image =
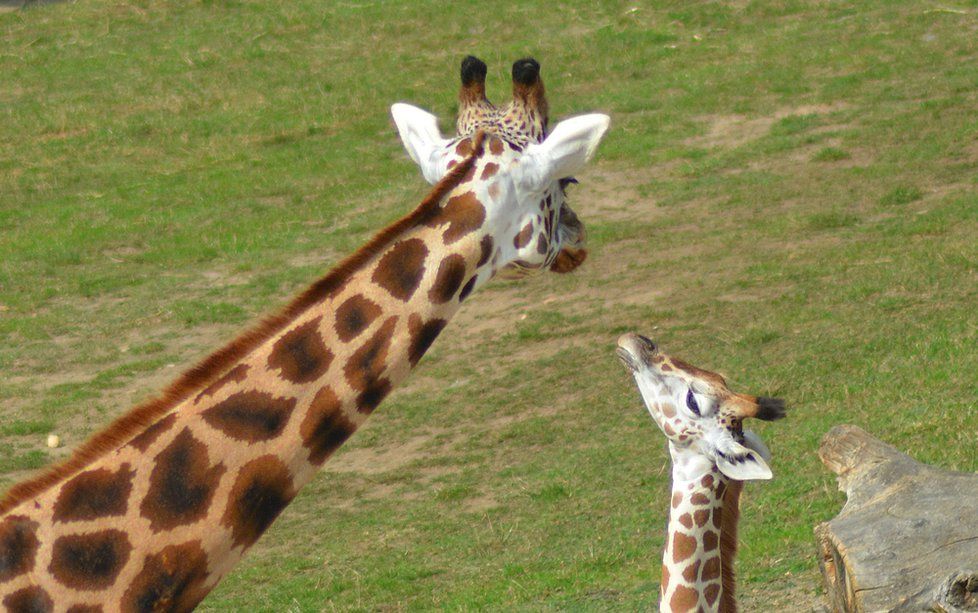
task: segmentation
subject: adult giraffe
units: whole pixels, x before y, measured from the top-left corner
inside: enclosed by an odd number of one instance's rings
[[[435,188],[416,210],[386,228],[284,308],[209,357],[172,383],[159,399],[131,410],[82,446],[66,462],[12,488],[0,504],[0,602],[8,609],[26,611],[185,611],[193,608],[234,566],[328,458],[411,371],[464,300],[503,268],[572,270],[582,260],[583,228],[566,205],[559,180],[582,169],[608,127],[608,116],[588,114],[561,122],[546,138],[546,105],[537,62],[523,59],[514,65],[514,99],[506,109],[493,110],[474,130],[443,140],[432,115],[403,103],[392,106],[392,115],[408,152]],[[482,63],[469,57],[463,66],[463,95],[483,81],[470,70]]]

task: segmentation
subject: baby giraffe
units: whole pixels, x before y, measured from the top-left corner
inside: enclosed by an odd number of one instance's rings
[[[768,421],[783,418],[785,410],[783,400],[733,393],[720,375],[694,367],[660,352],[652,340],[630,332],[619,338],[617,354],[634,376],[644,401],[652,417],[667,437],[673,465],[671,504],[662,570],[660,611],[677,613],[688,611],[736,611],[733,561],[736,550],[740,495],[744,480],[771,479],[770,453],[758,436],[742,428],[742,419],[752,417]]]

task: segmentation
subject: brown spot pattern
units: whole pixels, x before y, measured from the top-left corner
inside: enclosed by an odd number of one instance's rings
[[[39,543],[36,533],[39,524],[23,516],[9,516],[0,523],[0,584],[27,572],[33,568]]]
[[[417,289],[423,276],[425,268],[424,263],[428,253],[428,249],[424,242],[418,238],[399,241],[381,257],[372,276],[372,281],[389,292],[393,296],[403,301],[408,301]]]
[[[503,142],[497,137],[490,137],[489,142],[489,149],[492,154],[497,156],[502,154],[504,150]]]
[[[362,346],[352,354],[343,369],[348,383],[353,389],[361,392],[367,389],[374,383],[379,380],[387,365],[388,352],[391,340],[398,318],[394,316],[387,319]]]
[[[239,441],[254,442],[271,440],[280,434],[287,424],[296,404],[296,398],[277,398],[267,393],[256,391],[237,392],[214,406],[202,412],[202,417],[210,426]]]
[[[704,551],[711,551],[717,548],[719,542],[719,538],[716,532],[709,531],[703,534]]]
[[[415,366],[420,359],[424,355],[447,324],[447,321],[443,319],[432,319],[422,323],[422,319],[418,315],[413,315],[408,319],[409,334],[410,336],[408,358],[411,365]]]
[[[124,515],[126,511],[135,471],[131,469],[129,463],[123,463],[116,472],[106,468],[86,471],[79,474],[64,485],[54,505],[52,521],[61,522],[91,520],[103,517]]]
[[[681,492],[675,492],[672,497],[671,504],[672,508],[677,508],[680,504],[682,500],[683,496]]]
[[[698,600],[698,593],[693,589],[679,584],[675,589],[669,603],[671,613],[677,613],[695,610]]]
[[[549,247],[549,242],[545,234],[541,233],[538,238],[537,243],[537,250],[538,254],[546,254]]]
[[[176,421],[177,417],[175,413],[172,413],[147,427],[144,431],[130,440],[129,444],[144,453],[157,439],[162,434],[171,428]]]
[[[498,164],[490,162],[485,165],[481,174],[480,179],[484,181],[490,178],[496,174],[499,168]]]
[[[226,469],[222,463],[210,466],[206,445],[195,439],[186,427],[173,441],[155,457],[156,464],[150,476],[148,491],[140,506],[141,515],[150,520],[150,526],[155,531],[165,530],[196,521],[206,514],[216,489]]]
[[[122,598],[121,607],[123,611],[189,611],[196,607],[207,594],[204,583],[208,576],[208,559],[198,540],[181,544],[168,546],[157,553],[145,556],[142,567],[131,583]]]
[[[9,613],[47,613],[54,611],[54,603],[48,594],[41,588],[37,586],[29,586],[13,592],[3,599],[3,603],[5,610]]]
[[[692,505],[697,505],[697,506],[710,504],[710,500],[705,494],[697,492],[692,495],[690,501]]]
[[[55,579],[73,589],[84,590],[103,589],[111,585],[128,560],[132,547],[126,534],[120,530],[108,529],[97,532],[59,537],[53,544],[52,559],[48,569]]]
[[[485,220],[485,208],[472,191],[463,194],[449,198],[443,209],[425,223],[430,227],[437,227],[443,224],[448,224],[442,235],[443,240],[448,246],[464,236],[480,228]]]
[[[694,583],[697,579],[698,574],[700,565],[700,560],[696,560],[685,568],[682,573],[683,579],[688,583]]]
[[[429,299],[436,304],[442,304],[452,300],[465,278],[466,268],[465,258],[458,254],[452,254],[443,259],[440,265],[434,282],[429,292]]]
[[[721,586],[719,583],[715,583],[708,586],[704,589],[704,595],[707,603],[711,605],[715,603],[721,591]]]
[[[268,359],[268,368],[279,369],[282,377],[294,383],[306,383],[316,380],[326,372],[334,356],[325,345],[318,329],[322,318],[320,316],[290,331],[275,343]]]
[[[712,557],[703,564],[703,569],[701,579],[704,582],[716,579],[720,577],[721,569],[721,561],[719,556]]]
[[[462,289],[459,295],[460,302],[465,300],[468,296],[474,289],[476,283],[478,279],[478,275],[475,275],[469,279],[469,280]]]
[[[317,465],[321,464],[352,435],[356,428],[355,424],[349,421],[343,413],[340,401],[334,391],[330,387],[325,387],[316,394],[300,427],[303,445],[310,450],[309,461]]]
[[[663,415],[667,418],[674,418],[676,415],[676,409],[674,405],[670,403],[663,403],[660,408]]]
[[[250,366],[246,364],[239,364],[217,379],[196,396],[194,402],[197,403],[205,396],[212,396],[226,385],[235,382],[240,382],[245,380]]]
[[[695,553],[697,545],[696,539],[676,531],[673,535],[672,549],[673,555],[673,562],[678,563],[688,559]]]
[[[265,455],[249,462],[240,471],[232,487],[221,523],[230,529],[233,546],[249,547],[257,540],[291,501],[296,493],[289,468],[274,455]]]
[[[368,327],[382,312],[381,307],[372,301],[361,295],[355,295],[348,299],[336,310],[335,328],[340,341],[349,342],[355,338]]]
[[[678,520],[679,523],[684,526],[687,530],[692,528],[693,524],[692,518],[689,513],[687,513],[680,516]]]
[[[707,509],[697,510],[694,514],[694,519],[697,526],[701,527],[705,526],[710,517],[711,512]]]
[[[532,222],[528,222],[514,238],[513,242],[515,248],[520,249],[528,245],[531,239],[533,231],[533,226]]]
[[[67,609],[66,613],[103,613],[103,608],[101,605],[81,604],[77,604],[72,606]]]
[[[494,245],[494,241],[491,235],[486,234],[480,241],[480,248],[481,250],[479,259],[476,266],[480,267],[487,263],[492,256]]]
[[[370,414],[375,410],[391,391],[392,387],[390,381],[385,377],[374,382],[366,389],[357,396],[356,403],[358,413]]]
[[[473,144],[471,138],[465,138],[458,143],[455,151],[457,155],[464,158],[471,154],[473,150]]]

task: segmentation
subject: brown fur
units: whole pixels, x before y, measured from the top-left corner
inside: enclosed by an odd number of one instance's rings
[[[480,102],[486,99],[486,95],[485,82],[475,80],[467,86],[463,85],[460,89],[458,99],[463,106],[469,104]]]
[[[543,127],[546,128],[548,121],[549,109],[544,86],[542,79],[538,78],[532,85],[525,85],[514,82],[513,89],[513,93],[514,99],[525,101],[528,108],[535,111],[539,114]]]
[[[14,485],[0,501],[0,515],[5,514],[21,503],[40,494],[54,485],[75,474],[104,455],[118,448],[182,402],[211,383],[250,352],[273,336],[311,306],[325,299],[331,292],[343,286],[352,275],[385,249],[401,234],[431,216],[432,211],[450,191],[459,185],[482,153],[486,134],[480,130],[475,137],[472,153],[449,171],[415,210],[379,233],[365,245],[304,291],[278,313],[267,317],[256,326],[205,358],[170,384],[159,397],[136,407],[120,417],[80,446],[71,457],[28,480]]]
[[[736,613],[736,599],[735,595],[736,579],[734,565],[734,560],[738,545],[738,538],[737,533],[740,511],[739,505],[743,482],[734,480],[728,480],[722,507],[720,545],[722,574],[721,572],[722,592],[721,601],[719,609],[722,613]]]

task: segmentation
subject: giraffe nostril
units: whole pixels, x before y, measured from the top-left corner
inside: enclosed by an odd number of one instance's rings
[[[641,342],[645,350],[651,353],[655,353],[658,349],[656,343],[647,337],[641,335],[637,335],[637,337]]]

